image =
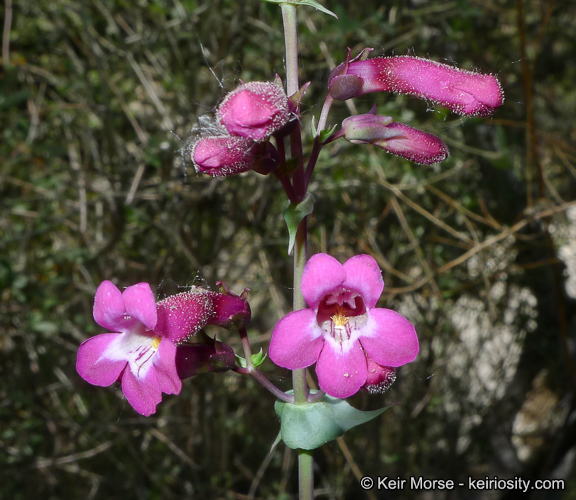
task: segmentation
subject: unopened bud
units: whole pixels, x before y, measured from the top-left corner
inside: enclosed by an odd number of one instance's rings
[[[504,98],[502,88],[497,78],[492,75],[463,70],[433,61],[413,56],[397,56],[347,61],[334,69],[329,78],[329,91],[334,99],[344,100],[372,92],[382,91],[400,93],[436,102],[459,114],[473,116],[487,116],[503,104]]]
[[[433,135],[394,121],[391,117],[380,116],[371,113],[349,117],[342,122],[342,129],[338,134],[354,144],[372,144],[383,149],[388,152],[407,159],[416,163],[427,165],[443,161],[447,158],[449,153],[446,144],[439,138]]]
[[[290,116],[288,99],[284,91],[279,85],[269,82],[250,82],[240,86],[228,94],[218,109],[218,118],[221,124],[231,135],[244,137],[259,142],[267,139],[287,124]]]
[[[191,158],[197,171],[216,177],[221,177],[248,171],[255,165],[257,152],[256,143],[249,139],[243,137],[233,136],[211,136],[200,138],[190,146],[190,152]]]

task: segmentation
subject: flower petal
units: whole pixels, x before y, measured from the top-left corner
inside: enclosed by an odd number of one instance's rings
[[[367,370],[366,357],[361,347],[359,342],[355,342],[344,354],[333,342],[325,342],[323,350],[320,354],[316,368],[320,388],[329,395],[338,398],[344,398],[354,395],[365,384],[367,377]]]
[[[105,387],[117,381],[122,372],[126,366],[128,360],[115,360],[102,356],[111,343],[117,340],[121,335],[116,333],[106,334],[98,335],[87,340],[82,343],[78,350],[76,367],[77,371],[82,378],[93,385]]]
[[[361,293],[365,305],[369,308],[373,308],[376,304],[384,288],[384,282],[382,277],[382,273],[374,258],[368,255],[358,255],[349,259],[343,266],[346,272],[346,278],[343,284],[344,288],[350,288]]]
[[[197,334],[200,329],[206,326],[209,320],[214,316],[213,297],[216,293],[199,288],[195,288],[190,291],[170,296],[161,301],[156,305],[157,309],[158,319],[155,332],[168,338],[173,342],[177,344],[182,342],[192,335]]]
[[[167,394],[179,394],[182,388],[182,383],[176,368],[176,346],[173,342],[166,338],[162,338],[159,345],[153,360],[154,367],[156,370],[161,391]]]
[[[303,272],[301,286],[302,293],[305,300],[310,308],[317,310],[319,303],[325,295],[332,291],[343,283],[346,278],[346,273],[342,265],[334,258],[326,254],[320,253],[312,256],[307,263]]]
[[[418,340],[414,326],[405,318],[396,312],[388,309],[375,308],[369,311],[367,325],[362,329],[360,341],[366,352],[377,364],[384,366],[397,367],[415,360],[419,350]]]
[[[142,378],[137,378],[129,369],[125,370],[122,380],[122,389],[125,396],[128,401],[137,412],[145,416],[148,416],[156,412],[156,407],[161,401],[162,397],[156,370],[151,367]]]
[[[276,365],[293,370],[308,367],[316,361],[324,343],[323,332],[317,324],[315,312],[307,308],[302,310],[295,311],[282,318],[273,331],[269,349],[269,357]]]
[[[95,297],[93,313],[94,319],[99,325],[113,332],[120,332],[129,328],[134,321],[132,320],[128,321],[125,319],[126,311],[122,294],[118,288],[110,281],[103,281],[99,286],[96,292]]]
[[[122,294],[127,314],[144,324],[148,329],[152,330],[156,327],[157,320],[156,303],[154,295],[148,283],[140,283],[126,288]]]

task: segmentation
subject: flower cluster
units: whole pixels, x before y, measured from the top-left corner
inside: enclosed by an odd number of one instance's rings
[[[365,49],[355,58],[350,60],[350,54],[345,62],[336,67],[331,73],[328,80],[328,89],[332,98],[338,100],[346,100],[372,92],[391,92],[405,94],[438,103],[459,114],[470,116],[488,116],[505,101],[500,83],[494,76],[467,71],[433,61],[411,56],[379,57],[367,60],[368,53],[373,49]],[[330,138],[330,142],[343,136],[352,143],[371,143],[391,153],[421,164],[430,164],[442,161],[448,156],[448,148],[440,138],[394,121],[391,117],[377,116],[374,108],[370,113],[350,117],[344,120],[341,130]]]
[[[224,176],[252,170],[265,174],[274,169],[277,163],[277,152],[268,139],[274,134],[281,133],[288,123],[291,115],[289,101],[280,84],[269,82],[249,82],[242,85],[227,95],[218,108],[217,115],[218,134],[194,139],[187,148],[187,152],[194,164],[197,171],[216,177]]]
[[[384,287],[381,272],[375,260],[367,255],[358,255],[341,264],[331,256],[324,254],[315,254],[304,267],[301,284],[301,291],[309,308],[289,313],[274,327],[268,356],[278,365],[292,370],[305,368],[315,363],[320,388],[329,395],[339,398],[346,398],[363,389],[373,392],[381,392],[387,389],[395,379],[395,368],[414,360],[420,348],[414,326],[405,318],[392,310],[375,307]]]
[[[204,342],[193,345],[183,345],[189,338],[200,333],[203,327],[210,324],[226,327],[244,325],[250,320],[250,310],[245,294],[239,297],[225,290],[224,293],[195,288],[156,302],[149,284],[141,283],[128,287],[122,293],[111,281],[103,281],[96,291],[94,307],[94,319],[101,326],[115,333],[101,334],[82,342],[77,355],[77,370],[81,377],[93,385],[108,386],[117,381],[121,381],[124,396],[137,412],[147,416],[155,412],[163,394],[179,394],[182,387],[181,379],[191,376],[202,369],[223,371],[235,367],[234,354],[229,347],[206,337]]]

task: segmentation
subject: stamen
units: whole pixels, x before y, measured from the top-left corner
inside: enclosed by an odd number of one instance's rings
[[[336,310],[336,314],[331,317],[331,318],[333,322],[336,327],[340,327],[344,326],[348,323],[349,319],[344,313],[343,309],[339,306],[337,306]]]
[[[158,335],[154,335],[151,345],[152,349],[157,350],[162,339],[162,337]]]

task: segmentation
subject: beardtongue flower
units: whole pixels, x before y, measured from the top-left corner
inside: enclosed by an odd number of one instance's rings
[[[115,333],[98,335],[83,342],[78,351],[76,368],[81,377],[93,385],[108,386],[120,379],[125,397],[138,413],[147,416],[155,413],[157,404],[162,400],[162,392],[169,394],[179,394],[182,385],[175,366],[176,346],[169,338],[154,331],[158,320],[158,315],[154,296],[148,284],[142,283],[129,287],[122,293],[111,281],[104,281],[97,289],[94,307],[94,319],[98,324]]]
[[[372,359],[367,356],[367,364],[368,374],[366,382],[361,389],[373,394],[381,394],[385,392],[389,389],[396,379],[396,369],[391,367],[382,366],[375,363]]]
[[[149,284],[142,283],[128,287],[122,293],[111,281],[104,281],[97,289],[94,307],[94,319],[101,326],[115,333],[97,335],[83,342],[78,351],[76,368],[81,377],[93,385],[108,386],[120,379],[125,397],[138,413],[147,416],[155,413],[157,404],[161,403],[162,393],[179,394],[182,386],[178,371],[189,372],[193,367],[186,367],[186,357],[180,356],[178,369],[176,365],[177,346],[209,324],[214,324],[228,327],[231,315],[239,321],[249,315],[249,308],[245,297],[230,296],[224,303],[220,293],[198,288],[166,298],[157,304]]]
[[[190,144],[186,149],[192,160],[197,172],[207,174],[213,177],[223,177],[251,170],[266,175],[277,167],[277,150],[269,143],[259,143],[247,138],[235,136],[209,136],[199,138]]]
[[[370,113],[348,117],[343,121],[341,130],[329,140],[334,140],[342,136],[353,144],[372,144],[383,149],[388,152],[408,159],[413,162],[428,165],[445,160],[449,154],[446,144],[439,138],[433,135],[394,121],[391,117],[375,115],[375,107]]]
[[[201,172],[214,177],[220,177],[243,172],[250,170],[256,164],[256,150],[254,141],[243,137],[229,136],[210,136],[206,137],[202,137],[193,142],[189,148],[189,153],[197,172]]]
[[[305,368],[315,363],[320,388],[329,395],[339,398],[345,398],[354,394],[362,387],[369,387],[382,382],[382,374],[375,376],[373,363],[382,367],[396,368],[414,360],[419,350],[418,341],[414,327],[406,318],[389,309],[375,308],[384,286],[380,270],[373,258],[367,255],[355,256],[342,265],[335,259],[325,254],[316,254],[308,262],[303,272],[301,286],[303,297],[310,308],[292,312],[279,321],[273,331],[269,351],[270,359],[278,365],[292,370]]]
[[[407,56],[381,57],[366,59],[367,54],[371,49],[365,49],[357,59],[349,60],[335,68],[330,74],[328,82],[329,92],[334,99],[345,100],[371,92],[383,91],[405,94],[436,102],[459,114],[473,116],[487,116],[504,103],[502,87],[496,77],[459,69],[448,65],[417,57]]]
[[[288,99],[283,89],[275,83],[269,82],[249,82],[242,85],[228,94],[219,107],[217,113],[219,122],[231,135],[243,137],[259,142],[267,139],[273,134],[278,131],[288,123],[290,115]]]

